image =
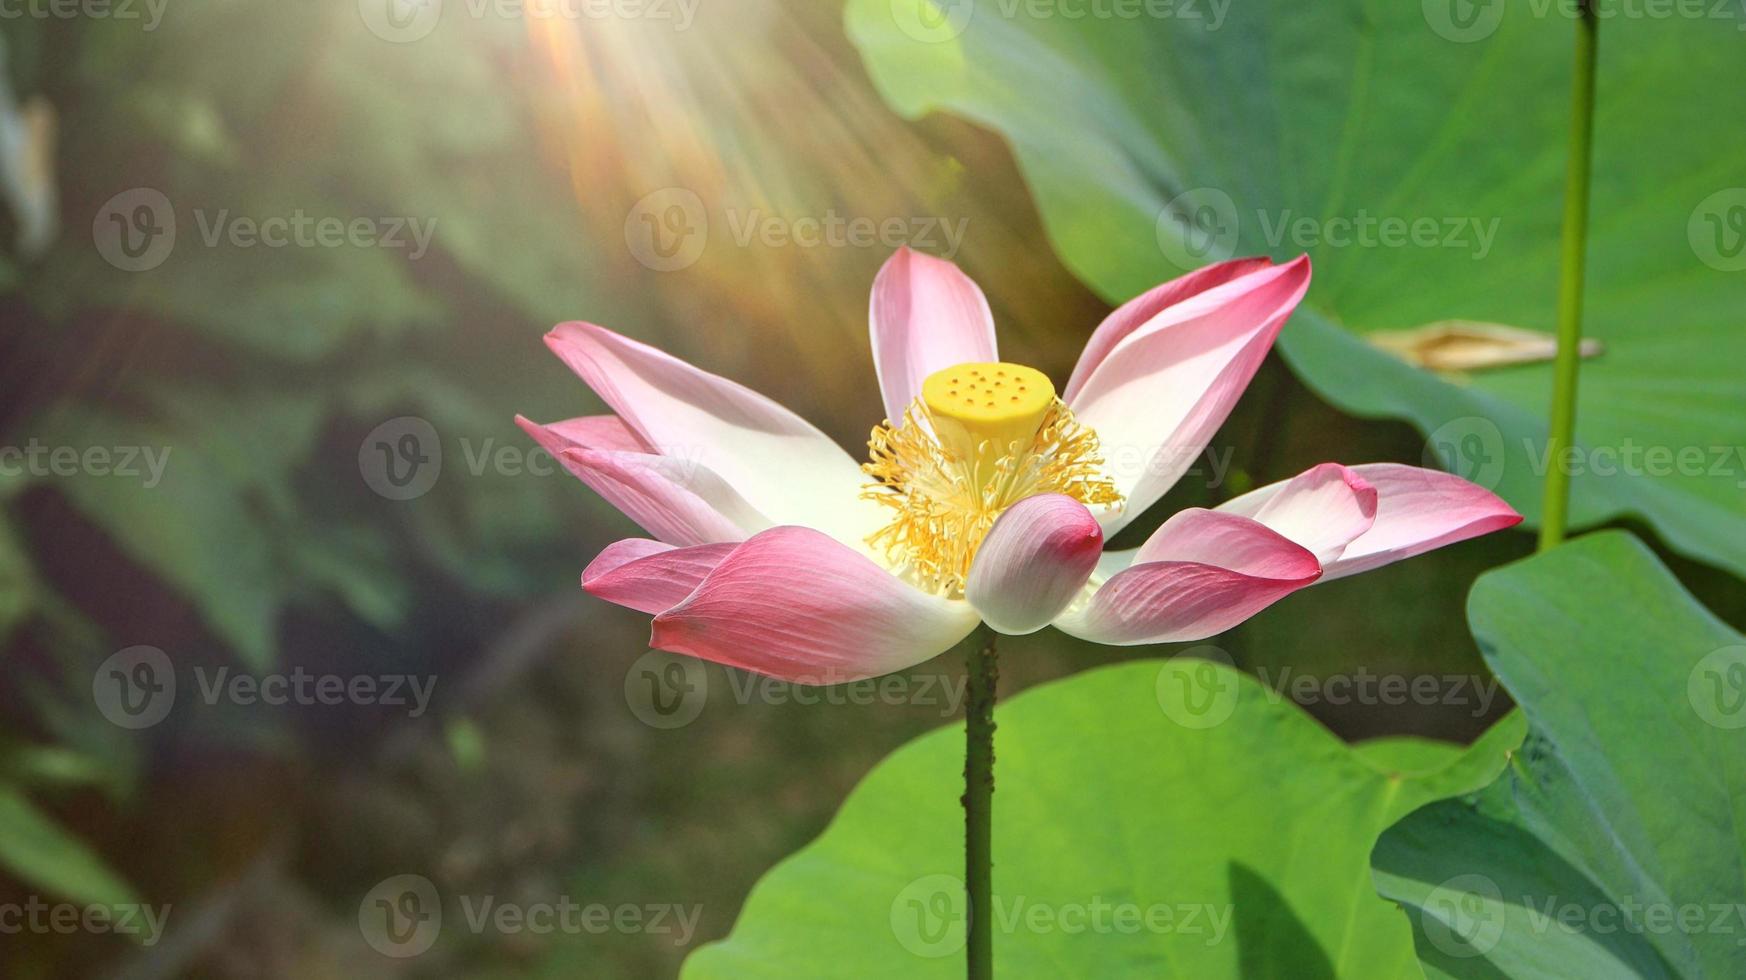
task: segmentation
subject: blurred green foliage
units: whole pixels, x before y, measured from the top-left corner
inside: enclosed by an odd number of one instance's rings
[[[562,376],[520,377],[523,347],[562,311],[599,308],[586,282],[588,239],[560,206],[570,193],[558,168],[538,165],[533,125],[500,67],[526,51],[515,24],[483,25],[486,36],[435,35],[436,51],[389,46],[359,27],[345,6],[200,2],[179,5],[155,33],[100,23],[13,36],[16,64],[38,67],[13,83],[60,108],[61,159],[78,161],[58,185],[67,215],[97,214],[107,197],[140,186],[162,191],[178,215],[177,245],[160,267],[137,273],[110,267],[77,219],[48,255],[33,259],[14,307],[10,432],[53,446],[156,446],[172,458],[155,493],[119,479],[68,479],[51,485],[134,562],[191,602],[215,637],[259,669],[275,661],[278,617],[290,604],[330,595],[373,626],[392,631],[408,616],[417,568],[406,561],[408,545],[443,572],[485,593],[524,593],[540,573],[527,559],[557,528],[549,484],[485,472],[471,479],[456,458],[435,507],[370,507],[354,474],[310,469],[323,441],[402,413],[426,416],[449,445],[513,438],[513,405],[540,401],[539,385],[563,391]],[[225,248],[202,242],[206,226],[230,215],[261,217],[297,214],[407,218],[434,226],[433,252],[416,260],[389,248]],[[515,346],[499,331],[468,333],[472,315],[525,325]],[[6,621],[20,622],[28,610],[14,603]]]
[[[126,792],[146,743],[106,725],[90,711],[90,676],[107,651],[139,639],[174,651],[179,662],[238,660],[258,671],[281,661],[288,614],[345,617],[378,638],[348,645],[364,666],[419,662],[417,615],[451,590],[484,599],[527,596],[572,580],[581,553],[555,500],[578,499],[566,483],[483,464],[481,453],[521,442],[513,412],[581,400],[561,370],[527,374],[542,330],[565,313],[610,311],[586,273],[593,264],[562,162],[542,154],[534,110],[514,67],[529,51],[520,23],[491,21],[408,48],[387,44],[362,28],[355,5],[193,1],[174,4],[154,32],[126,20],[6,20],[6,122],[48,117],[53,126],[14,129],[5,223],[18,245],[6,258],[3,445],[140,450],[163,459],[161,481],[14,465],[0,486],[0,633],[16,671],[8,709],[23,757],[42,765],[63,751],[60,779],[30,784],[62,800],[96,780]],[[93,853],[25,800],[22,781],[5,792],[3,863],[25,881],[59,896],[89,900],[126,891]],[[354,449],[371,427],[398,414],[428,418],[451,453],[448,474],[417,508],[369,493]],[[435,232],[427,255],[386,248],[238,248],[208,239],[218,221],[297,216],[420,222]],[[101,244],[104,203],[141,187],[162,193],[178,222],[173,251],[155,268],[129,272],[106,259]],[[26,243],[24,222],[36,209],[57,207],[65,219],[52,244]],[[223,721],[254,740],[262,720]]]

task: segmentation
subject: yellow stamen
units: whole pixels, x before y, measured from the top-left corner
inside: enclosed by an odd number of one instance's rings
[[[961,594],[977,549],[997,517],[1011,504],[1036,494],[1061,493],[1094,507],[1119,505],[1123,498],[1103,472],[1096,434],[1077,423],[1044,374],[1018,364],[964,364],[927,377],[920,397],[907,408],[902,419],[875,427],[869,440],[870,461],[861,468],[874,480],[862,494],[893,510],[893,520],[867,540],[921,587],[946,596]]]

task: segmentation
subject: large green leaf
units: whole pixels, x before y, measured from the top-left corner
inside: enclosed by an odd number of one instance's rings
[[[1031,183],[1056,249],[1073,271],[1111,301],[1123,300],[1182,269],[1237,253],[1312,254],[1316,270],[1310,296],[1280,342],[1288,361],[1319,394],[1354,414],[1406,418],[1430,435],[1428,455],[1493,488],[1532,521],[1538,520],[1551,369],[1543,362],[1449,377],[1418,368],[1363,341],[1365,335],[1457,319],[1548,331],[1553,320],[1573,26],[1560,3],[1455,0],[1134,4],[1036,4],[1007,0],[850,0],[848,25],[885,97],[908,116],[944,108],[1005,133]],[[1724,124],[1746,110],[1740,9],[1706,4],[1678,15],[1607,18],[1601,43],[1586,332],[1606,346],[1584,369],[1572,509],[1580,525],[1640,513],[1677,550],[1746,574],[1746,387],[1738,378],[1746,356],[1746,127]],[[1369,245],[1339,222],[1370,221]],[[1428,222],[1417,245],[1412,222]]]
[[[1736,977],[1746,961],[1746,641],[1699,606],[1644,546],[1623,532],[1592,536],[1484,576],[1473,590],[1470,619],[1488,661],[1514,694],[1531,727],[1523,748],[1497,782],[1470,798],[1438,802],[1413,814],[1383,835],[1373,857],[1379,890],[1408,907],[1427,972],[1455,977]]]
[[[1370,886],[1365,858],[1379,830],[1422,803],[1471,789],[1493,778],[1522,731],[1500,725],[1465,753],[1394,739],[1357,752],[1252,679],[1211,661],[1183,658],[1122,663],[1028,691],[998,709],[994,850],[995,949],[1001,977],[1118,976],[1234,977],[1399,976],[1414,971],[1409,929]],[[685,976],[948,977],[962,973],[961,727],[937,731],[900,749],[866,777],[819,840],[772,871],[752,892],[733,934],[690,958]]]

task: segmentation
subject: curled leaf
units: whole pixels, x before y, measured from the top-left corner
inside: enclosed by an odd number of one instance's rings
[[[1376,331],[1367,334],[1366,339],[1375,346],[1416,366],[1440,373],[1460,373],[1516,365],[1551,361],[1556,356],[1556,338],[1550,334],[1502,324],[1467,320],[1444,320],[1409,329]],[[1585,337],[1579,346],[1582,358],[1593,358],[1604,352],[1600,340]]]

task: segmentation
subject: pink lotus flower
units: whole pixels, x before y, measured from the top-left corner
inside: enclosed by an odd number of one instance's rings
[[[574,474],[653,535],[614,542],[588,565],[581,580],[589,593],[654,616],[650,646],[803,683],[840,683],[905,669],[950,648],[983,621],[1001,633],[1024,634],[1051,624],[1075,636],[1114,645],[1198,640],[1227,630],[1292,592],[1520,522],[1520,516],[1488,491],[1448,474],[1399,464],[1321,465],[1213,508],[1178,511],[1136,549],[1104,552],[1103,541],[1161,497],[1201,453],[1256,370],[1310,282],[1307,256],[1283,265],[1250,258],[1211,266],[1156,287],[1113,312],[1093,333],[1060,397],[1040,371],[999,361],[990,309],[980,289],[953,264],[902,249],[886,263],[872,286],[871,341],[887,420],[872,431],[870,463],[860,464],[811,424],[754,391],[590,323],[563,323],[545,337],[549,346],[617,413],[541,425],[516,421]]]

